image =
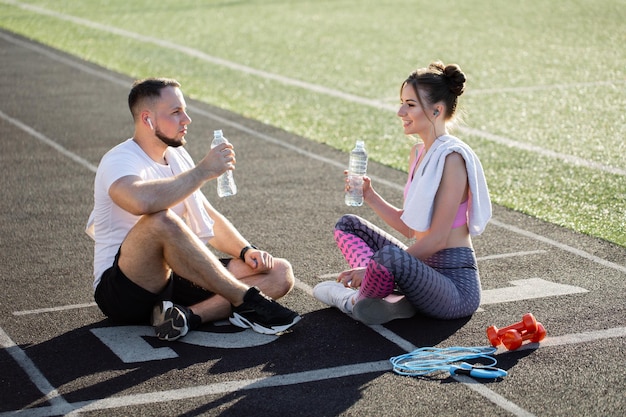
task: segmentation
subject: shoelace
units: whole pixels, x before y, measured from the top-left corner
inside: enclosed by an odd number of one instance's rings
[[[441,371],[446,371],[453,375],[461,374],[481,378],[498,378],[506,376],[507,372],[501,369],[495,367],[497,360],[490,355],[496,352],[496,348],[492,347],[456,347],[442,348],[427,347],[417,349],[409,353],[390,358],[390,361],[393,367],[393,371],[401,375],[414,376],[419,376]],[[487,363],[478,365],[465,362],[469,360],[480,360]]]
[[[249,300],[244,302],[244,306],[258,314],[266,316],[275,317],[286,316],[290,314],[289,310],[279,304],[274,300],[264,294],[259,292],[254,300]]]

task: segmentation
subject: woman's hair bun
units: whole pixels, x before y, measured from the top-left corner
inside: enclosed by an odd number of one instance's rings
[[[465,75],[457,64],[451,64],[444,67],[442,71],[442,75],[446,78],[449,86],[450,91],[459,96],[463,94],[464,90],[464,86],[466,79]],[[443,66],[443,64],[440,65]]]
[[[446,105],[446,112],[445,116],[447,121],[451,120],[455,114],[457,105],[457,98],[464,93],[466,79],[465,75],[458,65],[454,64],[446,65],[440,61],[434,61],[426,68],[420,68],[409,75],[402,85],[401,90],[401,97],[404,86],[408,84],[412,86],[423,108],[425,104],[431,105],[442,102]],[[425,100],[422,102],[422,93]]]

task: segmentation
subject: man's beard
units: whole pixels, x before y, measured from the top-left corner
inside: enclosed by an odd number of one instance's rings
[[[174,147],[174,148],[178,147],[183,146],[186,144],[186,139],[185,141],[184,137],[180,139],[175,138],[171,138],[164,135],[157,127],[155,130],[155,136],[160,139],[163,143],[170,147]]]

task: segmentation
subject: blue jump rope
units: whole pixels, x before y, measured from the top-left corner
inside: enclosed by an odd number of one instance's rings
[[[393,371],[401,375],[414,376],[420,376],[440,371],[446,371],[453,375],[464,375],[484,379],[495,379],[507,376],[507,371],[496,367],[497,361],[492,355],[497,349],[492,347],[456,347],[442,348],[426,347],[417,349],[409,353],[390,358],[393,367]],[[464,361],[480,360],[486,364],[471,364]]]

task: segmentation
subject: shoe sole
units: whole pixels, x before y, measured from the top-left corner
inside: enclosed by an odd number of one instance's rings
[[[356,294],[356,290],[350,289],[343,286],[343,284],[333,281],[326,281],[316,285],[313,289],[313,295],[315,299],[331,307],[333,307],[346,314],[351,314],[346,308],[345,305],[349,298]],[[334,297],[339,291],[343,292],[345,296]]]
[[[160,320],[153,319],[153,324],[156,335],[160,340],[169,341],[174,341],[184,336],[188,333],[188,329],[186,317],[181,311],[173,307],[166,309],[164,313],[159,311],[159,316]],[[160,310],[160,306],[156,306],[155,308]],[[154,324],[156,320],[159,324]]]
[[[356,319],[368,325],[377,324],[383,324],[393,320],[413,317],[416,313],[415,307],[404,297],[395,302],[390,302],[383,299],[371,298],[366,298],[359,301],[355,304],[352,313]]]
[[[238,314],[238,313],[234,313],[229,317],[229,321],[234,325],[241,328],[250,328],[254,331],[258,333],[264,334],[273,335],[283,332],[287,330],[301,320],[301,316],[297,316],[293,319],[291,323],[283,325],[267,327],[255,322],[253,322]]]

